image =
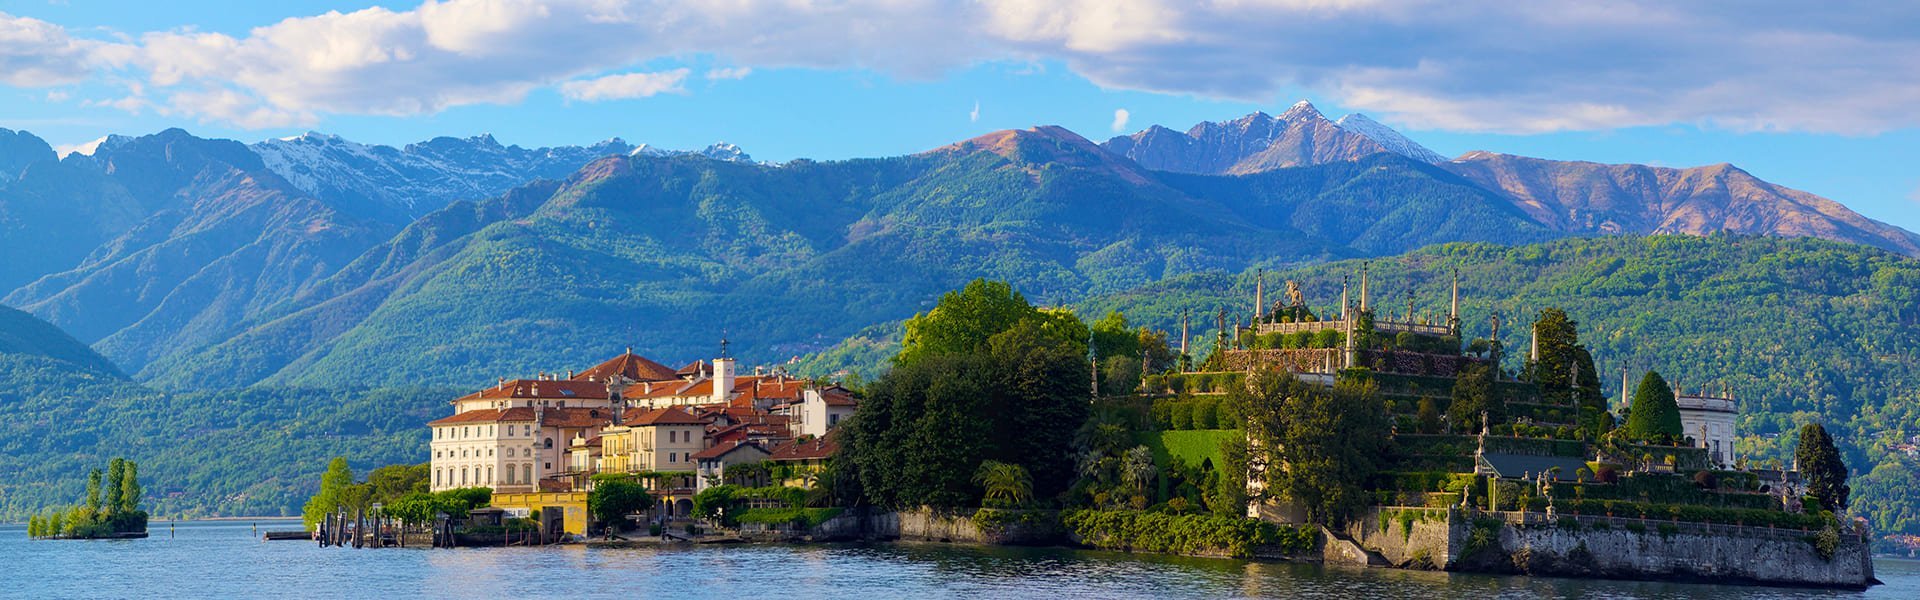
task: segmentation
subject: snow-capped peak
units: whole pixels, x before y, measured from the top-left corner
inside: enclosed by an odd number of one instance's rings
[[[71,155],[93,156],[101,149],[111,149],[132,139],[125,136],[117,135],[107,135],[92,141],[70,146],[58,146],[56,150],[59,158],[63,159]]]
[[[1293,121],[1305,119],[1324,119],[1324,116],[1308,100],[1301,100],[1293,105],[1279,116],[1279,119],[1285,121]]]
[[[1446,163],[1446,158],[1408,138],[1388,126],[1379,123],[1360,113],[1354,113],[1342,117],[1334,124],[1342,129],[1366,137],[1392,152],[1431,164]]]

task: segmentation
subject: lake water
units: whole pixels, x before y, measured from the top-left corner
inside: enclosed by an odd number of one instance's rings
[[[1370,570],[1052,549],[986,548],[928,544],[856,546],[743,546],[672,549],[591,549],[580,546],[524,549],[366,550],[319,548],[309,542],[261,542],[250,521],[179,523],[170,538],[167,522],[156,522],[150,539],[121,541],[29,541],[19,526],[0,527],[0,597],[45,598],[254,597],[435,598],[732,598],[736,599],[947,598],[1313,598],[1378,600],[1396,598],[1660,598],[1920,598],[1920,562],[1887,560],[1877,563],[1878,576],[1888,583],[1862,592],[1464,575],[1379,569]],[[297,523],[260,521],[259,530],[297,528]]]

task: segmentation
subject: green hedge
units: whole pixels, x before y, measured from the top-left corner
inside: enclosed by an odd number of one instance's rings
[[[1564,501],[1556,499],[1555,506],[1560,512],[1591,516],[1606,516],[1660,520],[1671,520],[1815,530],[1820,529],[1834,522],[1833,513],[1795,514],[1780,511],[1714,507],[1693,505],[1651,504],[1610,500],[1582,500]]]
[[[842,509],[838,508],[756,508],[746,510],[733,520],[742,523],[756,523],[772,525],[789,524],[798,526],[813,527],[840,514]]]
[[[1078,510],[1064,513],[1062,519],[1068,530],[1086,545],[1103,549],[1194,555],[1222,555],[1240,558],[1251,557],[1256,548],[1273,547],[1290,554],[1302,553],[1314,548],[1315,534],[1311,528],[1283,526],[1251,519],[1204,515],[1175,515],[1137,511]]]

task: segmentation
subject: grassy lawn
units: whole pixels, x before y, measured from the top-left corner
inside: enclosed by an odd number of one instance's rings
[[[1170,459],[1176,458],[1190,465],[1198,465],[1210,458],[1217,467],[1221,463],[1220,444],[1224,440],[1242,438],[1245,434],[1244,430],[1182,430],[1142,433],[1140,442],[1148,447],[1153,453],[1157,464],[1170,464]]]

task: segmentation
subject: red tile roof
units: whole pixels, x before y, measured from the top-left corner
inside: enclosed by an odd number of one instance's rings
[[[627,420],[626,424],[632,426],[669,425],[705,425],[708,421],[693,414],[681,406],[670,406],[664,408],[652,410],[636,418]]]
[[[504,409],[484,409],[461,413],[430,422],[428,426],[455,425],[469,423],[532,423],[539,419],[543,426],[565,428],[589,428],[611,424],[611,411],[606,409],[579,407],[551,408],[521,407]]]
[[[595,366],[574,376],[572,380],[604,382],[617,375],[631,381],[654,381],[673,380],[678,378],[673,369],[644,357],[630,353],[626,353]]]
[[[738,450],[745,448],[757,451],[763,454],[771,454],[754,442],[742,440],[716,445],[694,454],[689,458],[696,460],[717,459]]]
[[[686,365],[675,371],[676,376],[688,377],[700,375],[711,372],[704,361],[695,361]]]
[[[851,392],[837,386],[833,386],[820,391],[820,395],[824,403],[828,406],[857,406],[858,402],[852,395]]]
[[[803,440],[797,439],[774,449],[770,459],[776,461],[793,461],[816,460],[828,458],[838,450],[838,444],[833,431],[826,436]]]
[[[603,400],[609,398],[605,383],[577,380],[534,380],[516,379],[505,382],[459,398],[457,400],[538,398],[551,399],[568,399],[573,398]]]

